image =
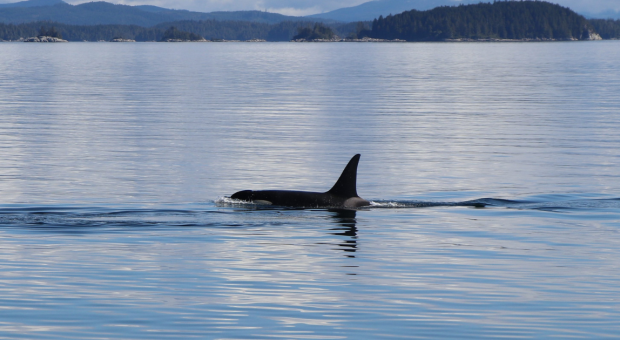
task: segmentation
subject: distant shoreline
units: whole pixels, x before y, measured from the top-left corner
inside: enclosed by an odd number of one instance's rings
[[[119,5],[98,1],[73,6],[58,0],[28,0],[27,2],[58,2],[53,6],[34,6],[17,9],[1,6],[0,11],[5,14],[0,21],[0,41],[17,41],[30,40],[37,35],[61,38],[71,42],[84,41],[146,42],[151,41],[161,41],[180,42],[201,40],[223,42],[251,41],[285,41],[308,42],[302,38],[315,42],[520,42],[614,39],[620,39],[620,20],[606,19],[588,19],[566,7],[544,1],[502,1],[454,6],[441,6],[427,10],[409,10],[384,17],[380,15],[372,21],[345,22],[298,18],[258,11],[205,14],[173,11],[163,16],[161,8]]]
[[[549,42],[567,42],[600,41],[620,41],[618,38],[590,40],[549,39],[451,39],[432,41],[409,41],[394,39],[396,40],[372,39],[346,39],[330,40],[320,39],[308,40],[286,41],[269,41],[257,39],[249,40],[208,40],[186,41],[176,40],[172,41],[153,41],[117,40],[113,40],[107,41],[103,40],[97,41],[69,41],[60,39],[56,41],[38,41],[31,38],[24,38],[17,40],[0,40],[0,42],[18,42],[41,43],[49,44],[50,43],[255,43],[259,42],[282,43],[413,43],[411,44],[420,43],[526,43]]]

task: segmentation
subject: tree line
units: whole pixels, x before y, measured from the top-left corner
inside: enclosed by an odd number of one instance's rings
[[[316,23],[313,27],[302,27],[298,28],[298,33],[291,39],[295,40],[302,39],[308,40],[321,39],[328,40],[333,39],[335,35],[332,29],[320,23]]]
[[[596,31],[596,32],[600,34],[603,39],[620,39],[620,20],[608,19],[590,19],[589,21]]]
[[[49,29],[44,26],[42,26],[39,31],[38,37],[39,36],[47,36],[62,39],[62,34],[56,30],[53,26],[50,28]]]
[[[164,32],[161,41],[179,40],[184,41],[199,41],[204,40],[204,38],[194,33],[182,31],[173,26],[172,26],[165,31]]]
[[[181,31],[191,33],[212,40],[220,39],[231,40],[239,40],[262,39],[269,41],[289,41],[298,33],[298,29],[314,26],[314,22],[287,21],[274,24],[261,23],[245,21],[227,21],[207,20],[199,21],[185,20],[160,24],[152,27],[145,27],[134,25],[73,25],[51,22],[37,22],[18,24],[8,24],[0,23],[0,40],[13,41],[22,38],[37,36],[42,26],[46,29],[54,28],[64,39],[71,41],[108,41],[114,38],[132,39],[138,41],[159,41],[163,40],[165,32],[172,26]],[[351,24],[334,24],[330,26],[334,31],[336,35],[348,35]]]

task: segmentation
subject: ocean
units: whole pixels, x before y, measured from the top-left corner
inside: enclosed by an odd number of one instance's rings
[[[586,42],[494,43],[134,43],[0,44],[0,339],[290,339],[619,338],[620,326],[620,44],[617,40]],[[280,189],[326,191],[331,187],[350,158],[361,153],[356,191],[373,205],[355,210],[302,209],[246,204],[227,198],[238,190]],[[483,209],[461,203],[472,201],[485,204]]]

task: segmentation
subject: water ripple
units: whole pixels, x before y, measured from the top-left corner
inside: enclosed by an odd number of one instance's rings
[[[620,114],[620,43],[612,41],[600,42],[429,44],[157,44],[74,43],[61,45],[2,43],[0,70],[0,338],[59,339],[205,339],[552,338],[617,338],[619,334],[620,200]],[[329,190],[348,159],[361,152],[357,191],[374,205],[360,210],[284,209],[217,199],[243,189]]]

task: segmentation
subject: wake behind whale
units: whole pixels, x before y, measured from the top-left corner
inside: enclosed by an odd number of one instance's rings
[[[279,221],[283,218],[298,218],[298,213],[311,218],[321,216],[320,211],[348,211],[354,213],[360,209],[335,209],[327,208],[311,209],[273,206],[235,200],[228,198],[221,198],[214,201],[177,204],[166,204],[145,206],[137,204],[88,206],[82,205],[46,205],[12,204],[0,206],[0,224],[4,227],[14,226],[40,230],[76,232],[98,232],[105,230],[117,232],[136,227],[149,229],[156,228],[198,227],[214,228],[248,226],[259,226],[273,218]],[[522,211],[527,217],[530,211],[537,211],[554,214],[576,214],[583,217],[615,215],[620,209],[620,198],[599,194],[596,198],[571,195],[564,197],[542,197],[538,196],[515,200],[495,198],[484,198],[460,202],[400,200],[383,200],[369,201],[371,205],[360,208],[364,210],[375,210],[382,211],[414,209],[451,208],[465,207],[470,208],[486,207],[492,209],[482,209],[481,214],[492,214],[499,209],[506,209],[513,212]]]
[[[463,206],[468,207],[482,208],[490,206],[495,207],[503,207],[517,209],[558,210],[584,207],[582,200],[557,202],[542,202],[538,200],[511,200],[496,198],[482,198],[473,200],[454,202],[418,201],[367,200],[358,196],[356,187],[357,169],[361,154],[356,154],[349,162],[336,183],[331,189],[325,192],[315,192],[284,190],[245,190],[239,191],[228,197],[221,198],[215,201],[216,205],[222,206],[233,205],[265,209],[284,208],[328,208],[352,209],[363,208],[411,208]],[[614,205],[617,199],[613,198],[610,202]],[[587,203],[586,207],[592,207],[591,203]],[[601,204],[601,199],[596,203]]]

